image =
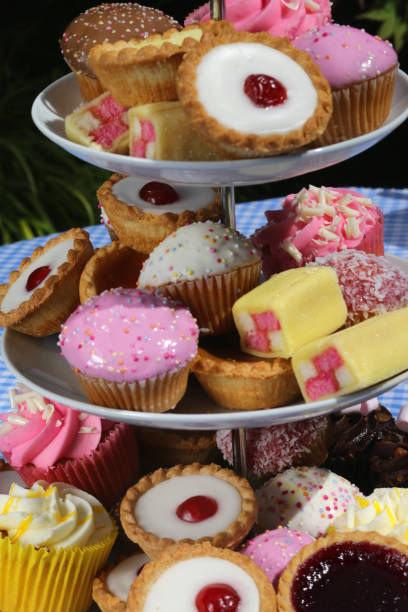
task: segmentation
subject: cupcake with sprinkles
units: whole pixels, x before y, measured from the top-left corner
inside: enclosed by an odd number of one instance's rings
[[[187,305],[196,318],[202,334],[221,334],[233,329],[232,306],[238,297],[249,291],[259,283],[261,263],[258,253],[247,238],[235,230],[211,221],[205,221],[183,226],[163,240],[150,254],[144,264],[139,277],[139,286],[152,290],[158,290],[162,293]]]
[[[104,292],[80,305],[62,327],[58,342],[63,355],[74,370],[87,396],[92,403],[113,408],[154,412],[164,412],[173,408],[185,393],[190,363],[197,353],[198,327],[191,313],[183,305],[139,289],[116,288]]]
[[[66,62],[75,75],[82,95],[85,101],[92,100],[104,92],[104,88],[92,70],[88,62],[88,54],[95,45],[102,43],[120,41],[127,41],[131,39],[143,39],[154,33],[162,33],[171,28],[181,29],[180,25],[176,20],[157,9],[140,5],[134,2],[121,2],[117,3],[104,3],[88,9],[75,18],[67,27],[59,41],[61,52]]]

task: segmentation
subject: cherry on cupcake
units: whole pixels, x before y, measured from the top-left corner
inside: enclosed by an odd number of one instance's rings
[[[165,205],[173,203],[179,199],[179,197],[176,191],[171,185],[157,181],[152,181],[147,183],[140,189],[139,194],[140,198],[154,205]]]

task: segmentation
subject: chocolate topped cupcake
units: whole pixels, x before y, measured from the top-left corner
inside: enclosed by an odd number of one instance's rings
[[[171,28],[181,29],[180,25],[176,20],[157,9],[143,6],[133,2],[121,2],[119,3],[104,3],[86,10],[73,20],[68,26],[59,41],[60,47],[64,58],[70,68],[76,75],[82,95],[86,101],[92,100],[103,92],[103,88],[88,64],[88,53],[94,45],[105,42],[112,42],[137,38],[145,38],[153,33],[162,33]]]
[[[365,494],[370,494],[375,487],[401,487],[408,486],[408,435],[397,424],[392,415],[384,406],[379,405],[377,400],[371,400],[356,407],[343,411],[333,416],[334,426],[334,442],[325,466],[355,483]]]

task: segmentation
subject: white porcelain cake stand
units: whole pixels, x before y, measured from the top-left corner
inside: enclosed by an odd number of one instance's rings
[[[32,106],[32,117],[35,124],[46,137],[75,156],[89,163],[113,172],[176,183],[220,186],[226,221],[230,226],[235,227],[235,186],[279,181],[334,165],[370,148],[397,128],[408,117],[408,75],[399,71],[390,113],[383,125],[377,130],[347,141],[324,147],[306,149],[290,154],[264,158],[209,162],[190,162],[156,161],[97,151],[72,142],[66,138],[64,120],[66,115],[74,111],[82,101],[74,75],[69,74],[54,82],[38,95]],[[288,422],[330,413],[379,395],[408,379],[408,371],[379,384],[348,396],[308,403],[302,403],[268,410],[245,412],[226,411],[212,404],[199,389],[191,389],[174,412],[157,414],[117,410],[89,404],[71,372],[58,353],[54,338],[40,340],[5,330],[2,347],[4,360],[11,371],[31,387],[57,401],[65,402],[77,409],[116,420],[141,425],[174,429],[214,429],[231,428],[234,432],[234,467],[240,474],[246,474],[245,429]],[[211,4],[212,16],[222,18],[224,11],[223,0],[213,0]]]

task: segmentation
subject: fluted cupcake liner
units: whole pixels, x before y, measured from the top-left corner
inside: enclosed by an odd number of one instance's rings
[[[4,612],[68,612],[87,612],[91,603],[92,581],[107,559],[116,537],[117,530],[115,527],[109,537],[95,545],[57,550],[37,549],[31,545],[23,546],[7,537],[0,539],[0,562],[1,566],[0,585],[0,609]]]
[[[55,465],[44,470],[32,464],[27,464],[20,468],[15,468],[28,487],[38,480],[44,480],[49,483],[60,482],[65,482],[87,492],[97,498],[106,507],[112,506],[135,480],[139,470],[139,458],[136,438],[134,428],[124,423],[120,423],[115,425],[106,437],[90,455],[79,459],[71,459],[61,460]]]
[[[118,383],[98,378],[89,377],[75,370],[75,372],[87,396],[92,403],[112,408],[152,412],[165,412],[174,408],[186,391],[189,368],[188,364],[173,372],[169,372],[164,375],[142,381]]]
[[[333,106],[333,112],[325,132],[313,144],[323,146],[346,140],[372,131],[381,126],[389,114],[398,69],[397,66],[383,74],[368,80],[337,90],[332,90]]]
[[[174,300],[183,302],[190,310],[196,319],[199,326],[201,335],[220,334],[225,333],[234,329],[234,325],[232,313],[232,306],[236,300],[256,286],[259,282],[261,266],[259,260],[223,274],[218,274],[193,280],[170,283],[157,288]]]

